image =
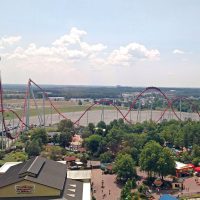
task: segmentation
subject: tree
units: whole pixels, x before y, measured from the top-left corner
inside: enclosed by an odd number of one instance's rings
[[[69,132],[65,132],[67,133],[61,133],[59,137],[59,142],[60,146],[64,147],[65,149],[66,146],[70,146],[69,145],[72,140],[72,134]]]
[[[158,143],[154,141],[149,141],[144,147],[140,155],[140,158],[139,163],[142,170],[147,171],[149,176],[151,177],[152,176],[152,172],[157,172],[157,168],[156,164],[159,158],[159,155],[162,149],[162,148],[159,143]]]
[[[38,156],[40,154],[41,150],[41,148],[38,141],[36,140],[34,140],[29,143],[27,145],[25,149],[25,150],[27,153],[29,158],[33,156]]]
[[[157,171],[162,177],[163,180],[163,176],[166,176],[170,174],[174,174],[175,172],[175,161],[172,153],[170,149],[166,147],[167,148],[163,148],[159,155],[159,158],[157,164],[156,162],[157,167]]]
[[[106,125],[104,121],[100,121],[97,125],[97,127],[102,129],[106,129]]]
[[[22,161],[23,162],[27,160],[27,154],[24,152],[12,152],[7,154],[6,154],[4,158],[4,161],[7,162],[17,162]]]
[[[137,174],[136,173],[134,162],[131,156],[132,155],[126,154],[118,154],[115,160],[114,166],[114,170],[117,175],[117,177],[120,181],[125,182],[130,178],[136,177]]]
[[[58,161],[56,160],[61,160],[62,156],[62,148],[58,146],[52,146],[50,152],[50,158],[53,160]]]
[[[119,150],[119,147],[122,141],[123,135],[125,135],[125,134],[121,129],[114,127],[108,132],[108,134],[106,136],[107,145],[112,152],[115,153]]]
[[[5,151],[0,150],[0,160],[2,160],[3,159],[5,155]]]
[[[157,173],[163,177],[169,174],[173,174],[175,171],[175,161],[173,157],[172,153],[169,148],[162,148],[159,143],[158,143],[154,141],[150,141],[150,142],[146,144],[140,155],[140,163],[141,169],[147,171],[150,177],[152,175],[152,171],[153,172]]]
[[[68,119],[63,119],[65,120],[61,120],[58,125],[58,131],[63,132],[67,129],[68,130],[72,131],[74,127],[74,125],[72,121]]]
[[[111,152],[109,151],[104,153],[103,152],[100,156],[100,159],[102,163],[111,163],[113,160],[113,156]]]
[[[38,129],[34,129],[31,135],[31,139],[32,141],[35,140],[40,141],[39,144],[41,142],[43,144],[47,144],[48,142],[48,137],[46,131],[46,129],[42,128],[36,128]]]
[[[5,149],[6,149],[6,141],[5,141],[1,139],[0,142],[0,148],[4,147],[2,148]]]
[[[100,150],[99,148],[101,147],[102,137],[96,134],[90,136],[85,140],[86,146],[91,152],[91,153],[95,154],[93,153],[98,153],[99,149]]]
[[[59,143],[59,136],[60,135],[56,134],[54,135],[53,136],[52,141],[54,144],[55,145],[57,143]]]
[[[82,105],[82,101],[80,99],[78,102],[78,105]]]
[[[88,128],[91,134],[94,134],[95,129],[95,125],[93,123],[89,123],[88,126]]]

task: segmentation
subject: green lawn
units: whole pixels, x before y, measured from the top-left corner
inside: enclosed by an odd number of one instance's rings
[[[90,106],[83,105],[81,106],[76,105],[72,106],[62,107],[58,108],[59,112],[63,113],[70,112],[77,112],[84,111]],[[38,112],[42,114],[43,112],[43,108],[38,108],[38,110],[35,108],[31,108],[30,111],[30,116],[37,116],[38,114]],[[106,110],[112,110],[116,109],[112,106],[101,106],[97,105],[99,106],[95,106],[90,110],[102,110],[104,108]],[[11,112],[5,112],[5,114],[6,120],[10,120],[14,118],[12,117],[16,118],[16,116]],[[48,107],[46,108],[45,109],[45,114],[51,114],[51,111],[53,115],[57,113],[52,107],[52,110]],[[15,111],[21,118],[23,111],[23,110],[17,110]]]

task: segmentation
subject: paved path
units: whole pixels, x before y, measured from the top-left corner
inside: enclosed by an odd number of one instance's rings
[[[115,181],[116,179],[116,175],[104,174],[102,174],[102,170],[98,169],[93,169],[92,172],[92,177],[93,189],[94,193],[93,193],[96,198],[96,200],[104,200],[102,199],[109,200],[119,200],[120,198],[121,188],[117,185]],[[104,187],[102,189],[102,182]]]

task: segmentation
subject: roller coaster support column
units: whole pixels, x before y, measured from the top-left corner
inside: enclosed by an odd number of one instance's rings
[[[46,124],[45,115],[45,93],[43,91],[43,118],[44,128]]]
[[[3,143],[4,145],[4,140],[3,139],[4,135],[3,128],[4,130],[3,121],[3,115],[0,117],[2,117],[1,122],[1,134],[2,132],[1,137],[1,146],[2,150],[4,150],[4,146]]]
[[[103,104],[102,109],[101,117],[101,121],[104,121],[104,102],[101,104]]]
[[[28,126],[31,124],[29,124],[30,110],[30,88],[31,84],[29,80],[28,87],[27,99],[26,110],[26,126],[27,124],[26,129],[27,132],[29,128],[27,128],[31,126]]]
[[[180,98],[180,120],[182,116],[181,117],[182,107],[182,103]]]
[[[50,112],[51,116],[51,126],[52,124],[52,106],[50,104],[50,110],[51,114]]]
[[[140,122],[141,120],[141,102],[139,100],[138,104],[138,108],[137,117],[137,122]]]
[[[150,119],[152,122],[152,105],[153,103],[151,101],[151,106],[150,115]]]

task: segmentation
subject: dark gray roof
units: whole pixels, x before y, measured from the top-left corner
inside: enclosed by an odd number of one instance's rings
[[[63,197],[68,200],[82,200],[83,186],[83,182],[79,181],[76,181],[71,179],[67,179],[67,183],[65,184],[65,188],[64,192]]]
[[[28,160],[24,166],[20,171],[19,174],[21,176],[23,176],[23,174],[31,174],[35,176],[37,176],[39,173],[41,169],[44,164],[46,159],[42,157],[36,156],[38,157]]]
[[[60,163],[40,157],[35,157],[23,163],[10,167],[8,171],[0,177],[0,188],[20,181],[23,180],[27,180],[47,186],[61,190],[63,190],[67,172],[66,170],[66,166]]]

